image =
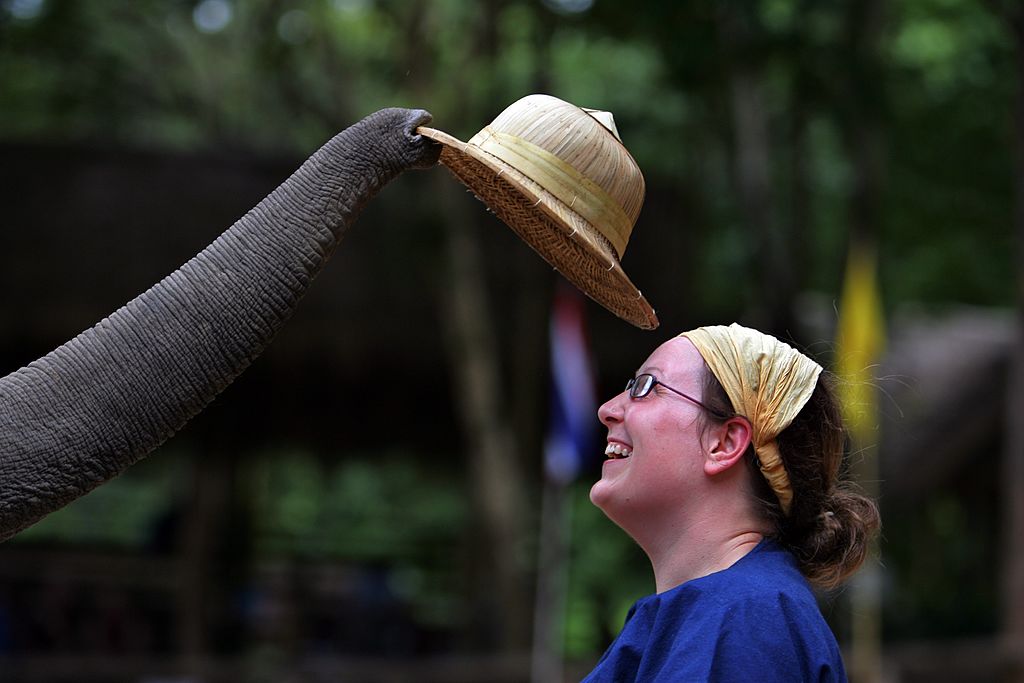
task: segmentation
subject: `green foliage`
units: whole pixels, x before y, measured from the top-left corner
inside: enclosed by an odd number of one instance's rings
[[[653,185],[683,184],[704,204],[696,212],[711,221],[701,229],[702,274],[710,284],[704,308],[711,312],[749,298],[751,282],[727,273],[752,268],[759,249],[737,207],[730,104],[733,70],[746,63],[761,80],[775,193],[773,224],[787,226],[805,201],[811,221],[800,259],[808,265],[798,286],[836,292],[854,191],[851,126],[875,119],[883,131],[882,208],[873,228],[882,242],[883,288],[889,303],[910,301],[1006,304],[1011,298],[1009,111],[1013,83],[1010,39],[1004,25],[980,4],[963,0],[924,0],[891,6],[882,29],[868,46],[851,50],[856,14],[846,3],[812,3],[784,0],[743,3],[650,3],[643,14],[617,3],[596,3],[587,11],[554,13],[538,2],[377,2],[363,1],[229,2],[230,20],[217,31],[197,28],[194,3],[42,1],[26,12],[6,2],[0,33],[0,138],[78,140],[180,148],[226,145],[307,152],[347,122],[386,105],[427,106],[442,127],[467,137],[509,101],[540,88],[576,102],[615,112],[622,134]],[[791,197],[799,164],[808,169],[805,199]],[[793,151],[794,134],[805,142],[802,152]],[[793,129],[795,116],[803,116],[803,129]]]
[[[654,587],[650,564],[637,545],[589,501],[589,484],[578,484],[571,489],[571,504],[573,508],[573,531],[571,553],[571,579],[567,602],[565,629],[565,651],[568,658],[585,658],[606,647],[621,628],[629,608],[639,598],[652,592]]]
[[[460,481],[431,467],[431,458],[421,454],[375,452],[349,455],[335,466],[325,466],[322,460],[303,452],[284,453],[276,452],[260,457],[249,470],[255,552],[262,560],[293,559],[388,567],[392,590],[413,606],[419,623],[451,627],[460,617],[462,565],[458,560],[470,514]]]
[[[889,48],[891,59],[889,186],[885,198],[882,259],[887,293],[896,300],[916,300],[936,304],[952,301],[980,304],[1012,304],[1013,261],[1011,124],[1009,114],[1013,97],[1012,48],[1005,28],[977,3],[936,0],[899,6],[901,14]]]
[[[455,547],[467,515],[466,503],[458,481],[443,473],[431,472],[430,458],[398,453],[349,454],[335,466],[328,468],[310,454],[296,453],[275,453],[259,459],[251,469],[253,510],[258,552],[265,556],[338,557],[360,561],[390,561],[432,556],[432,548]]]
[[[886,535],[891,542],[886,545],[885,569],[887,576],[884,622],[887,637],[893,640],[917,638],[945,638],[981,636],[998,630],[1000,614],[1000,576],[999,507],[997,497],[984,495],[985,487],[979,488],[978,472],[958,483],[955,490],[938,491],[920,506],[888,517]]]

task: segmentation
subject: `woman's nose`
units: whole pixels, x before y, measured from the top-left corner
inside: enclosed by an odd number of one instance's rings
[[[622,421],[622,401],[626,392],[624,391],[602,404],[598,411],[598,415],[599,419],[604,425],[608,426],[613,423]]]

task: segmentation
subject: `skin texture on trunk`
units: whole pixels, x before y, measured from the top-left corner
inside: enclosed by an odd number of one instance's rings
[[[426,168],[436,163],[439,147],[414,132],[431,117],[422,110],[387,109],[373,114],[338,134],[315,153],[287,180],[189,262],[107,318],[45,356],[0,380],[0,541],[7,538],[125,470],[169,438],[227,387],[263,350],[284,323],[367,202],[390,181],[409,168]]]

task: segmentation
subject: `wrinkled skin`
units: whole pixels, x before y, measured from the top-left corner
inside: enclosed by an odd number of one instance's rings
[[[291,177],[185,265],[90,329],[22,369],[0,379],[0,541],[7,538],[125,470],[169,438],[227,387],[263,350],[290,315],[365,204],[390,181],[409,168],[426,168],[436,163],[440,147],[414,132],[431,117],[422,110],[387,109],[376,113],[342,131],[308,159]]]

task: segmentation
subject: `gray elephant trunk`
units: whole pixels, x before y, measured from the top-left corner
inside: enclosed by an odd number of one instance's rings
[[[435,145],[415,134],[416,127],[430,120],[427,112],[391,109],[374,114],[335,136],[279,187],[188,263],[104,320],[42,358],[0,380],[0,541],[123,471],[165,441],[208,404],[259,355],[288,318],[365,204],[386,184],[407,168],[431,166],[438,159]]]

